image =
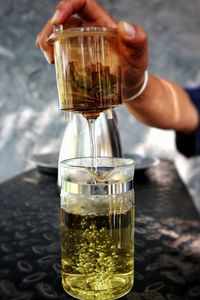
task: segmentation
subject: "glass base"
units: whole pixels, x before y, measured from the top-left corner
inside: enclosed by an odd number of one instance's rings
[[[112,278],[101,282],[100,280],[95,281],[95,277],[87,275],[74,275],[68,274],[62,276],[62,284],[65,291],[72,296],[78,299],[87,300],[95,300],[93,299],[102,300],[110,300],[117,299],[125,295],[132,289],[133,283],[133,273],[129,273],[125,274],[115,274]]]

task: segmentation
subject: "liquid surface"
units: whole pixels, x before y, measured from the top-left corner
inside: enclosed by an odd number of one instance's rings
[[[116,299],[127,293],[131,288],[133,284],[133,247],[134,243],[133,238],[133,226],[134,210],[130,203],[122,203],[122,201],[113,201],[113,203],[106,201],[89,201],[85,200],[85,203],[81,198],[81,207],[78,203],[65,207],[64,205],[61,210],[62,254],[62,280],[64,289],[70,294],[80,299]],[[93,208],[88,206],[93,202]],[[110,203],[109,207],[105,203]]]

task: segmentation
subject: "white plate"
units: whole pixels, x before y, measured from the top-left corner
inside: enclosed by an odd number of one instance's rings
[[[57,153],[45,153],[43,154],[34,154],[31,159],[32,162],[36,164],[37,168],[41,171],[50,173],[57,174],[58,168],[58,162],[59,154]]]
[[[133,159],[134,160],[136,165],[135,164],[135,169],[138,170],[144,170],[151,167],[155,166],[161,161],[157,158],[148,156],[145,156],[137,154],[126,154],[128,153],[124,154],[124,157]]]

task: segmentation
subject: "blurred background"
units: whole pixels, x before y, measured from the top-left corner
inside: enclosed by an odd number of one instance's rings
[[[41,52],[35,46],[35,39],[45,23],[52,16],[57,0],[1,0],[0,9],[0,146],[0,182],[34,166],[30,161],[31,155],[35,153],[58,151],[61,141],[65,126],[64,113],[58,110],[58,105],[54,66],[47,64]],[[149,46],[150,52],[149,71],[155,74],[177,82],[182,85],[190,86],[200,83],[200,20],[199,16],[200,8],[200,0],[189,1],[185,0],[125,0],[121,1],[113,0],[98,0],[115,18],[126,20],[132,23],[139,23],[144,27],[149,36]],[[190,168],[197,167],[196,160],[186,160],[177,153],[174,142],[174,132],[155,129],[144,126],[127,113],[125,107],[116,108],[123,151],[127,153],[136,153],[152,155],[161,158],[174,159],[180,173],[191,186],[195,185],[190,176],[186,178]]]

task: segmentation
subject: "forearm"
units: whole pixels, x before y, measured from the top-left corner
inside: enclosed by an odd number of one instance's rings
[[[154,76],[149,74],[149,79],[148,84],[145,90],[140,97],[136,99],[125,104],[128,110],[134,115],[141,121],[150,126],[166,129],[173,129],[177,131],[187,132],[191,132],[195,130],[199,123],[199,118],[198,113],[195,107],[192,103],[188,95],[181,87],[174,83]]]

